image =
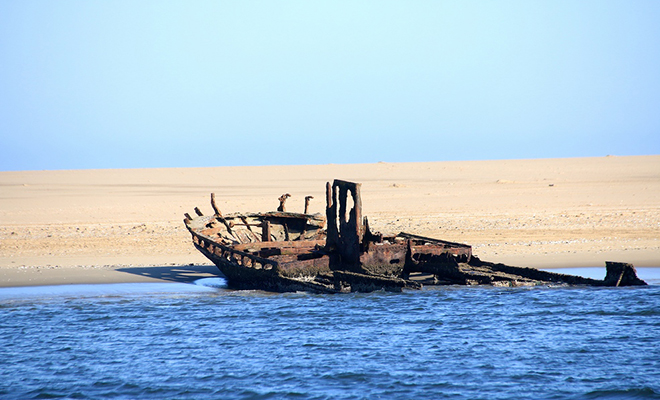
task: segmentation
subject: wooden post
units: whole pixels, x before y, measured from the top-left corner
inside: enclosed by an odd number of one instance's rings
[[[310,200],[313,199],[313,196],[306,196],[305,199],[305,203],[304,214],[308,214]]]
[[[287,193],[279,197],[278,199],[280,203],[279,207],[278,207],[277,211],[282,212],[286,212],[285,203],[287,199],[287,198],[291,197],[291,195]]]
[[[218,208],[215,201],[215,193],[211,193],[211,205],[215,213],[215,215],[222,217],[222,214]]]
[[[271,234],[270,223],[266,220],[264,220],[261,225],[262,225],[262,240],[263,242],[267,242],[271,241]]]

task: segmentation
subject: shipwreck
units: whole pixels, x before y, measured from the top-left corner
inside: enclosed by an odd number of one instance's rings
[[[205,215],[195,207],[196,217],[185,214],[184,223],[191,235],[194,246],[215,265],[226,278],[229,286],[238,289],[255,289],[278,292],[307,291],[321,293],[368,292],[377,290],[400,291],[405,288],[420,289],[423,285],[482,285],[505,286],[566,285],[617,286],[647,285],[636,274],[635,268],[630,264],[606,261],[606,278],[600,280],[482,261],[472,253],[472,246],[406,233],[387,235],[371,231],[367,218],[362,216],[361,184],[336,179],[332,184],[326,183],[326,214],[308,214],[308,207],[311,196],[305,197],[305,209],[303,213],[287,212],[285,204],[289,194],[281,195],[278,211],[259,213],[235,213],[223,215],[216,205],[215,195],[211,194],[212,215]]]

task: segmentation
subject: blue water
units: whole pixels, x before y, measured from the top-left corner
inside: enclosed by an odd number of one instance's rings
[[[0,399],[397,399],[595,399],[660,398],[660,280],[642,288],[529,288],[443,287],[397,293],[378,292],[367,294],[317,295],[303,293],[279,294],[225,289],[221,279],[211,278],[192,284],[148,284],[84,285],[0,290]]]

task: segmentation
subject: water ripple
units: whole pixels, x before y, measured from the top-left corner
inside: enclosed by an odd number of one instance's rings
[[[0,397],[4,399],[70,398],[75,399],[150,399],[173,398],[273,399],[288,398],[313,399],[414,398],[489,399],[517,398],[524,399],[660,398],[660,334],[658,318],[660,288],[468,288],[450,287],[425,289],[421,292],[319,295],[305,293],[273,294],[256,291],[232,291],[219,281],[187,286],[181,290],[135,287],[136,291],[114,288],[107,294],[100,286],[77,294],[71,289],[55,296],[49,288],[44,297],[30,291],[24,296],[0,294]]]

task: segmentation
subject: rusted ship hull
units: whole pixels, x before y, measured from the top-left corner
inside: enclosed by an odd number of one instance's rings
[[[221,245],[210,238],[193,233],[193,243],[198,250],[218,267],[219,271],[226,277],[230,287],[237,289],[251,289],[278,292],[288,292],[305,291],[319,293],[338,293],[350,291],[367,292],[382,289],[392,291],[401,291],[404,287],[419,288],[420,284],[391,276],[375,276],[342,270],[334,270],[330,268],[331,256],[323,250],[323,241],[283,242],[273,243],[269,246],[253,245],[240,246],[240,251],[234,247]],[[271,255],[267,258],[259,256],[258,254]],[[273,253],[277,253],[278,258],[273,259]]]
[[[367,219],[362,218],[360,184],[336,180],[326,185],[326,215],[307,214],[308,195],[304,214],[285,212],[285,201],[290,195],[282,195],[278,212],[222,215],[212,198],[213,216],[204,216],[198,208],[196,219],[186,214],[185,224],[192,235],[194,246],[217,266],[232,287],[239,289],[256,289],[279,292],[308,291],[321,293],[366,292],[377,290],[400,291],[405,288],[419,289],[421,285],[410,277],[419,273],[432,277],[425,282],[440,285],[492,285],[497,286],[564,285],[617,286],[642,285],[647,284],[638,278],[633,265],[620,263],[606,263],[607,275],[604,281],[482,261],[473,255],[472,246],[404,233],[388,236],[371,232]]]

